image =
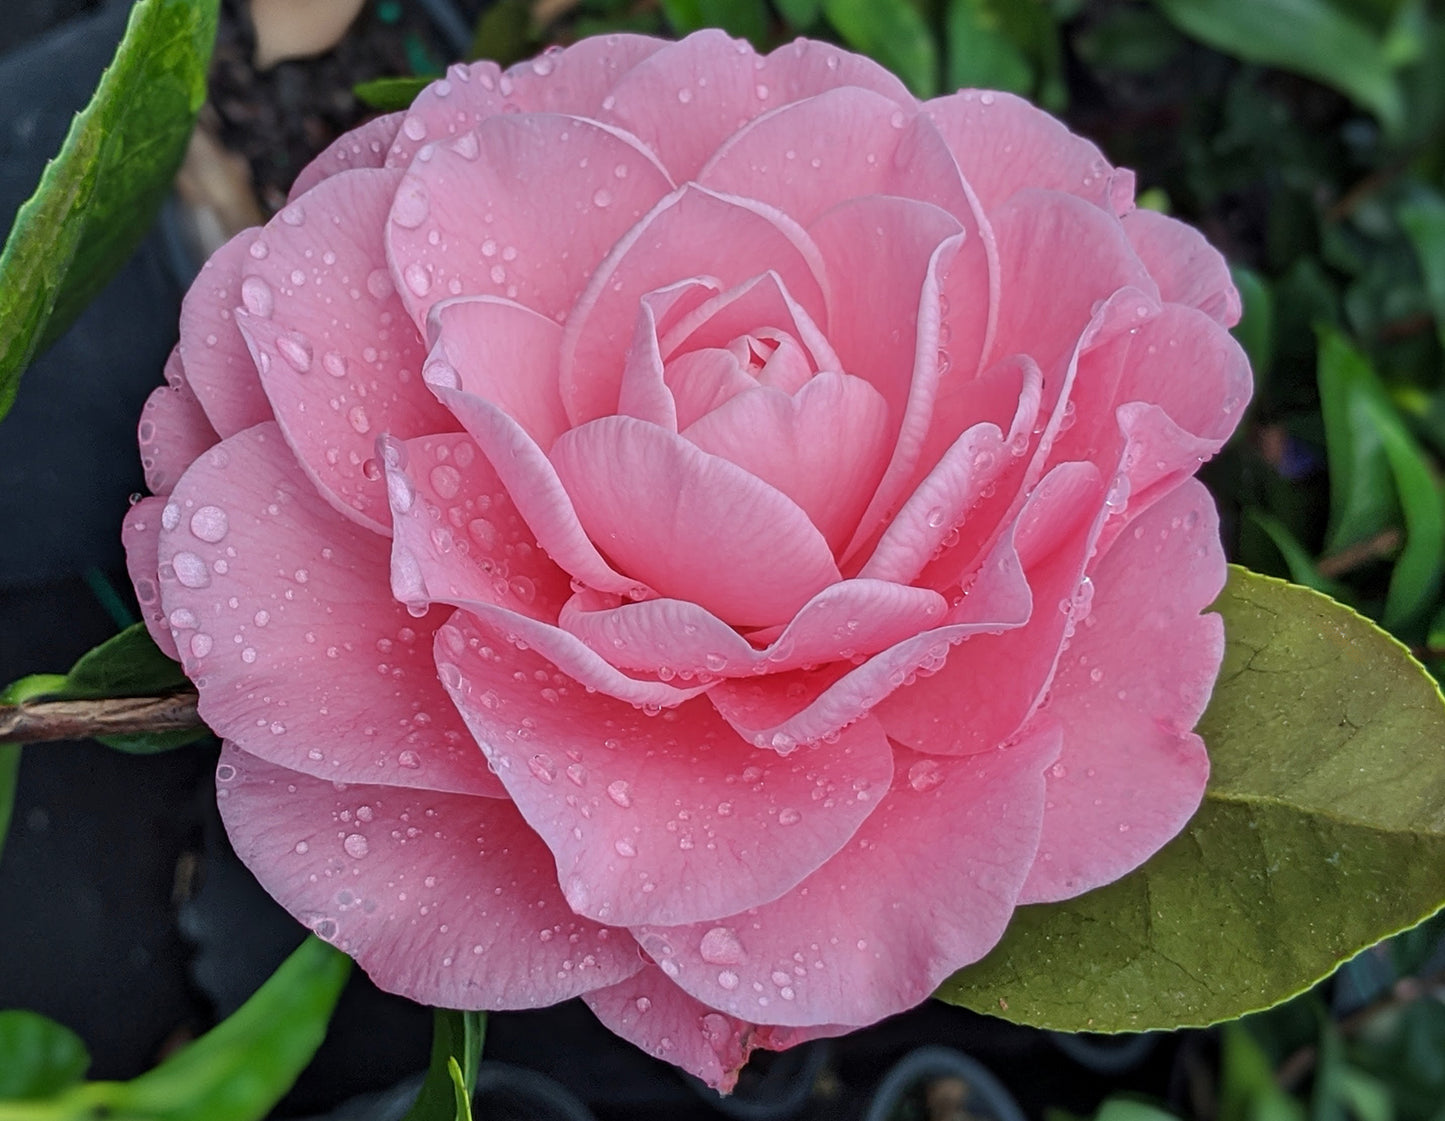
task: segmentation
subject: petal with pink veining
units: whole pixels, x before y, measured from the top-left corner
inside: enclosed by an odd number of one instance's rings
[[[934,591],[876,580],[859,580],[836,582],[811,599],[769,644],[759,649],[732,628],[694,603],[673,599],[655,599],[632,604],[586,592],[574,596],[562,609],[560,624],[620,668],[694,676],[744,677],[763,672],[773,673],[876,653],[935,625],[944,618],[948,604]]]
[[[1020,902],[1068,899],[1132,871],[1183,827],[1202,799],[1209,768],[1202,740],[1189,730],[1204,711],[1223,656],[1223,627],[1218,614],[1201,614],[1222,588],[1226,572],[1213,501],[1201,483],[1190,479],[1136,520],[1094,567],[1094,612],[1078,631],[1056,677],[1045,713],[1061,723],[1065,743],[1057,763],[1047,772],[1048,800],[1039,852]]]
[[[390,597],[387,581],[389,542],[347,520],[321,498],[298,467],[277,427],[267,423],[231,437],[202,456],[183,478],[162,509],[159,566],[161,601],[188,676],[199,684],[201,716],[216,733],[279,765],[340,782],[369,782],[491,795],[502,791],[439,684],[431,653],[431,634],[441,618],[416,619]]]
[[[167,504],[164,497],[147,497],[134,504],[127,512],[122,525],[122,541],[126,554],[126,565],[147,630],[166,656],[179,660],[179,654],[161,603],[158,582],[158,553],[162,511]]]
[[[683,314],[676,316],[659,338],[659,349],[664,359],[693,349],[726,347],[748,334],[783,334],[801,344],[814,369],[837,371],[842,369],[841,362],[826,336],[817,323],[789,292],[783,278],[775,271],[770,269],[706,300]]]
[[[561,391],[568,414],[576,424],[612,413],[616,407],[626,351],[632,339],[638,301],[647,293],[700,274],[698,247],[706,245],[705,272],[725,289],[772,270],[815,323],[827,330],[828,302],[825,292],[825,267],[814,243],[798,225],[778,211],[742,197],[723,196],[689,183],[664,199],[617,243],[592,277],[565,324],[561,365]]]
[[[268,250],[263,257],[245,261],[242,284],[267,293],[264,303],[237,313],[238,324],[249,345],[277,420],[301,465],[323,495],[343,514],[369,529],[387,533],[390,520],[373,450],[377,435],[383,431],[400,438],[458,429],[456,421],[436,400],[419,375],[426,351],[406,316],[387,275],[380,230],[401,175],[393,170],[364,169],[337,173],[282,210],[253,243]]]
[[[600,117],[623,126],[655,150],[678,183],[694,177],[723,142],[749,120],[769,110],[842,86],[860,87],[893,99],[896,105],[912,110],[917,103],[896,78],[872,61],[824,43],[799,40],[760,58],[743,40],[731,40],[720,30],[706,29],[656,52],[621,78],[603,103]]]
[[[846,543],[883,474],[891,447],[887,405],[877,391],[865,380],[842,373],[824,372],[815,376],[793,395],[762,385],[738,394],[683,429],[679,435],[704,451],[736,464],[791,498],[806,514],[835,552]]]
[[[430,384],[443,384],[485,398],[507,412],[541,448],[547,449],[568,425],[555,384],[561,329],[555,322],[522,305],[494,297],[482,296],[448,300],[434,306],[429,331],[434,343],[426,361],[425,380]]]
[[[554,446],[550,457],[589,538],[601,546],[618,568],[665,596],[690,600],[735,626],[766,626],[785,622],[817,592],[840,578],[826,542],[796,503],[730,461],[706,454],[680,437],[632,417],[607,417],[566,432]]]
[[[1033,596],[1033,610],[1026,625],[995,635],[976,635],[953,650],[938,672],[892,694],[876,711],[892,738],[928,754],[959,755],[986,752],[1007,741],[1021,727],[1045,695],[1066,637],[1088,611],[1088,590],[1079,590],[1104,507],[1105,487],[1096,468],[1086,463],[1067,463],[1055,468],[1040,484],[1023,509],[1011,533]],[[971,703],[959,704],[961,696],[972,698]]]
[[[1182,222],[1151,210],[1137,209],[1125,215],[1121,223],[1133,247],[1159,285],[1162,299],[1196,308],[1226,328],[1233,327],[1239,320],[1242,310],[1239,294],[1231,278],[1228,266],[1222,254],[1207,242],[1199,231]]]
[[[1123,214],[1133,207],[1133,173],[1111,167],[1095,145],[1071,133],[1061,122],[1012,93],[966,90],[926,102],[923,111],[933,120],[957,158],[961,170],[990,214],[1016,192],[1027,187],[1066,191],[1115,214]]]
[[[623,1037],[651,1056],[681,1067],[721,1093],[730,1093],[754,1046],[754,1025],[717,1012],[684,993],[655,965],[648,965],[622,983],[584,994],[584,1000],[608,1031]]]
[[[574,912],[614,925],[677,924],[726,915],[776,898],[808,875],[844,845],[875,806],[863,792],[885,789],[892,773],[891,747],[876,724],[864,720],[826,748],[798,751],[785,758],[743,742],[702,700],[649,716],[629,704],[586,691],[575,681],[557,680],[557,668],[536,652],[510,649],[488,659],[465,645],[465,633],[444,628],[437,638],[439,661],[462,649],[444,675],[455,703],[520,812],[556,856],[558,881]]]
[[[185,379],[178,348],[173,349],[165,367],[166,385],[153,390],[145,402],[138,426],[138,441],[147,487],[156,495],[167,495],[188,466],[203,452],[218,442],[219,438]]]
[[[961,759],[930,759],[898,748],[893,785],[847,847],[805,881],[777,901],[722,920],[679,927],[643,927],[634,931],[640,945],[682,989],[715,1010],[754,1022],[790,1025],[871,1023],[919,1003],[951,972],[981,958],[1001,937],[1037,848],[1044,803],[1044,772],[1060,750],[1058,729],[1046,723],[1009,749]]]
[[[633,138],[592,121],[555,114],[496,115],[412,164],[399,188],[385,228],[386,246],[403,300],[418,326],[424,325],[428,311],[437,301],[458,295],[490,295],[512,299],[560,323],[610,248],[674,186],[652,155]]]
[[[667,384],[659,338],[679,320],[719,292],[716,283],[702,278],[690,278],[643,295],[638,310],[632,343],[627,352],[619,392],[618,413],[654,423],[673,432],[678,431],[678,389]],[[726,379],[729,372],[751,383],[732,361],[726,368],[714,367],[713,384]],[[697,416],[709,406],[705,403],[697,408]],[[709,390],[703,395],[710,402],[713,393]],[[737,390],[747,387],[739,381]],[[688,412],[689,423],[695,416]]]
[[[356,959],[381,989],[424,1003],[450,1008],[499,1010],[540,1007],[622,981],[640,967],[635,945],[625,932],[607,929],[572,914],[558,890],[547,851],[507,800],[378,785],[338,786],[267,762],[227,743],[217,769],[217,802],[234,850],[266,889],[306,926]]]
[[[326,148],[300,171],[288,192],[288,201],[294,201],[323,180],[342,171],[360,168],[379,168],[385,166],[387,154],[401,126],[406,112],[394,112],[377,117],[345,133]]]
[[[492,467],[466,434],[399,441],[384,437],[381,444],[392,523],[392,592],[401,602],[423,608],[433,602],[489,601],[504,609],[552,622],[571,593],[567,575],[543,554]]]
[[[235,323],[234,311],[243,306],[258,313],[269,307],[268,292],[242,284],[242,268],[267,251],[254,245],[262,231],[256,227],[239,233],[208,258],[183,299],[181,307],[179,353],[184,366],[186,380],[215,431],[223,438],[272,418],[272,413],[249,350]]]

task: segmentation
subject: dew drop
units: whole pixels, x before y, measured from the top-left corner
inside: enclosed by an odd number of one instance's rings
[[[268,283],[259,277],[247,277],[242,281],[241,292],[242,301],[247,311],[261,318],[269,318],[274,312],[274,295]]]
[[[938,763],[930,758],[917,761],[910,766],[908,773],[908,783],[915,791],[922,792],[935,788],[943,782],[945,778]]]
[[[796,824],[801,820],[802,815],[798,810],[791,808],[786,808],[781,810],[778,816],[778,823],[783,826],[788,826]]]
[[[612,782],[607,786],[606,791],[609,798],[618,806],[625,809],[632,805],[630,785],[624,780],[619,779]]]
[[[716,926],[711,928],[703,935],[699,947],[699,953],[703,960],[709,963],[718,965],[737,964],[745,960],[746,952],[736,932],[727,926]]]
[[[200,540],[210,543],[217,543],[225,537],[228,531],[228,518],[224,510],[214,505],[207,505],[199,508],[192,516],[190,523],[191,532]]]
[[[343,847],[346,853],[353,858],[359,859],[367,855],[369,851],[369,844],[366,838],[358,833],[353,833],[346,836],[343,842]]]
[[[210,583],[210,574],[205,561],[194,552],[184,551],[174,555],[171,562],[177,581],[184,587],[195,589],[207,587]]]
[[[614,844],[615,851],[621,856],[628,858],[636,857],[636,848],[631,842],[625,839],[618,839]],[[667,963],[663,963],[664,970]],[[674,972],[676,971],[676,967],[674,963]]]
[[[421,225],[426,219],[429,213],[429,196],[425,186],[416,179],[408,178],[398,190],[394,198],[391,213],[391,220],[397,225],[407,229],[413,229]]]

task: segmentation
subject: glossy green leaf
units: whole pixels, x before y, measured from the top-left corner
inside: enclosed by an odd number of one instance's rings
[[[1404,517],[1405,545],[1394,564],[1382,621],[1393,630],[1413,624],[1435,601],[1445,560],[1445,501],[1424,454],[1402,421],[1367,359],[1332,328],[1323,330],[1320,340],[1318,373],[1329,444],[1333,511],[1337,446],[1347,448],[1352,460],[1342,465],[1344,500],[1368,511],[1369,524],[1390,510],[1389,497],[1393,492]],[[1389,475],[1382,489],[1370,494],[1361,493],[1361,478],[1378,487],[1378,464],[1382,459]],[[1358,456],[1366,454],[1372,457],[1363,471]],[[1340,544],[1360,539],[1341,537]]]
[[[389,112],[408,108],[418,95],[433,79],[422,77],[387,77],[361,82],[353,87],[352,92],[362,103],[373,109]]]
[[[1305,989],[1361,949],[1426,917],[1445,901],[1445,773],[1438,761],[1445,738],[1445,702],[1434,682],[1398,642],[1355,613],[1310,590],[1234,568],[1215,607],[1225,617],[1226,653],[1219,681],[1199,729],[1210,751],[1212,773],[1203,805],[1183,833],[1133,874],[1071,901],[1020,908],[997,949],[943,984],[938,996],[1025,1024],[1064,1030],[1135,1031],[1210,1024],[1275,1004]]]
[[[684,35],[705,27],[716,27],[724,29],[731,35],[748,39],[756,48],[765,48],[767,43],[769,16],[764,0],[661,0],[661,6],[675,34]]]
[[[1034,81],[1034,69],[1024,49],[1009,35],[993,0],[950,0],[946,15],[946,87],[950,89],[975,88],[1004,90],[1024,95],[1031,92]]]
[[[930,98],[938,92],[939,66],[937,45],[921,14],[908,0],[822,0],[822,11],[849,46],[871,57],[897,74],[915,95]]]
[[[1332,329],[1320,334],[1318,358],[1318,377],[1321,409],[1325,428],[1330,484],[1330,517],[1325,550],[1332,553],[1377,535],[1395,522],[1397,510],[1388,456],[1377,420],[1378,410],[1371,405],[1376,380],[1367,360]]]
[[[90,1057],[82,1040],[66,1027],[36,1013],[17,1010],[0,1011],[0,1102],[44,1098],[55,1094],[79,1081],[89,1066]]]
[[[433,1010],[434,1021],[431,1057],[427,1074],[417,1098],[403,1121],[470,1121],[470,1106],[485,1037],[486,1017],[485,1012],[463,1012],[437,1008]],[[462,1113],[462,1102],[466,1104],[466,1114]]]
[[[1369,26],[1327,0],[1153,0],[1169,19],[1186,33],[1219,50],[1245,60],[1296,72],[1336,89],[1376,115],[1389,131],[1397,130],[1404,121],[1404,99],[1393,63],[1398,54]]]
[[[1434,192],[1421,194],[1401,206],[1397,212],[1400,223],[1409,238],[1416,255],[1442,349],[1445,349],[1445,198]]]
[[[87,107],[77,116],[57,157],[47,166],[35,194],[19,210],[0,259],[0,418],[10,409],[21,373],[37,352],[57,338],[130,255],[149,228],[185,152],[193,122],[205,98],[209,60],[216,27],[218,0],[137,0],[116,55]]]

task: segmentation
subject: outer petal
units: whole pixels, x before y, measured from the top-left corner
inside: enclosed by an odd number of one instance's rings
[[[1064,749],[1048,775],[1048,794],[1038,858],[1023,891],[1022,903],[1069,898],[1113,880],[1137,867],[1183,827],[1202,799],[1209,765],[1201,739],[1189,731],[1204,710],[1223,656],[1223,628],[1218,614],[1199,614],[1221,590],[1226,575],[1213,502],[1203,485],[1191,479],[1140,517],[1099,562],[1093,573],[1095,610],[1077,632],[1055,680],[1045,712],[1064,727]]]
[[[564,405],[575,424],[615,412],[624,368],[624,355],[631,340],[638,302],[646,293],[697,275],[697,246],[708,245],[707,270],[726,289],[772,269],[814,322],[826,327],[828,321],[822,258],[808,235],[781,212],[744,198],[717,195],[695,185],[687,185],[665,198],[618,243],[596,272],[567,320],[562,348],[561,386]]]
[[[554,682],[556,668],[534,652],[513,650],[488,660],[465,646],[465,633],[442,629],[437,652],[455,702],[523,816],[556,856],[558,880],[574,912],[616,925],[690,922],[731,913],[779,897],[838,851],[875,807],[864,791],[885,788],[892,774],[891,748],[878,726],[866,721],[827,749],[781,757],[746,744],[701,700],[651,717],[624,703],[584,691],[576,682]]]
[[[953,650],[939,672],[889,697],[877,711],[891,737],[921,752],[949,755],[990,751],[1013,735],[1037,707],[1048,687],[1064,641],[1089,609],[1090,588],[1081,588],[1086,563],[1104,515],[1105,484],[1092,464],[1069,463],[1056,468],[1040,483],[1011,532],[1033,594],[1033,610],[1027,625],[998,634],[976,636]]]
[[[893,786],[850,844],[801,885],[777,901],[718,922],[671,928],[644,927],[634,932],[644,949],[685,992],[720,1012],[759,1023],[794,1025],[871,1023],[919,1003],[952,971],[981,958],[1001,937],[1036,849],[1043,812],[1044,772],[1059,751],[1058,730],[1045,724],[1010,749],[962,759],[933,760],[899,749]]]
[[[693,601],[733,625],[764,626],[786,622],[811,596],[840,578],[825,540],[791,500],[734,464],[702,452],[683,439],[632,417],[607,417],[568,432],[554,445],[551,458],[590,538],[602,545],[621,568],[664,595]]]
[[[403,442],[384,437],[381,445],[393,526],[392,591],[399,600],[422,611],[432,602],[484,601],[516,613],[553,622],[570,594],[568,576],[543,554],[492,467],[468,436],[422,437]]]
[[[1126,214],[1122,224],[1133,247],[1159,285],[1162,299],[1196,308],[1227,328],[1238,323],[1242,310],[1239,293],[1233,284],[1225,258],[1192,227],[1154,211],[1140,209]]]
[[[419,375],[425,351],[389,280],[381,237],[386,214],[401,175],[381,168],[336,173],[280,212],[253,243],[266,253],[244,262],[243,283],[254,297],[238,318],[278,421],[300,464],[324,496],[343,514],[366,528],[385,533],[390,521],[373,445],[379,432],[401,437],[457,430],[456,421],[435,399]]]
[[[762,639],[756,632],[749,639],[696,604],[672,598],[617,603],[592,593],[575,595],[562,610],[561,624],[617,666],[687,677],[744,677],[764,673],[775,673],[879,652],[938,623],[945,616],[947,602],[934,591],[874,580],[857,579],[835,583],[811,599],[764,649],[752,645]]]
[[[153,494],[167,495],[188,466],[203,452],[218,442],[219,438],[185,379],[178,347],[171,352],[164,373],[168,384],[153,391],[146,401],[138,427],[138,439],[146,483]]]
[[[560,323],[601,261],[618,239],[674,187],[667,175],[638,140],[592,121],[568,116],[534,113],[497,115],[411,164],[386,224],[386,245],[403,298],[418,327],[424,325],[429,308],[447,296],[480,294],[506,296]]]
[[[652,1056],[681,1067],[721,1093],[730,1093],[736,1084],[738,1075],[756,1044],[754,1025],[717,1012],[681,991],[656,965],[648,965],[630,978],[614,986],[587,993],[583,998],[604,1026]]]
[[[265,309],[267,293],[242,284],[242,268],[266,250],[252,248],[262,230],[253,227],[236,235],[209,258],[182,301],[179,350],[188,383],[215,431],[223,438],[272,418],[272,412],[247,345],[236,326],[233,312],[242,305],[252,310]]]
[[[561,328],[553,321],[521,305],[485,296],[445,301],[434,308],[430,330],[434,343],[426,362],[425,379],[431,385],[448,385],[491,401],[513,418],[543,450],[548,448],[568,425],[557,389],[556,374]]]
[[[507,801],[370,784],[345,788],[264,761],[227,744],[217,770],[219,809],[235,850],[268,891],[305,925],[355,958],[380,987],[423,1003],[462,1009],[508,1009],[542,1007],[594,989],[616,984],[640,968],[635,946],[623,932],[602,928],[571,913],[555,884],[547,851]]]
[[[429,637],[438,620],[416,620],[388,596],[388,541],[346,521],[319,497],[295,463],[277,428],[268,423],[232,437],[205,454],[187,473],[163,508],[159,556],[161,599],[187,673],[200,687],[200,716],[220,735],[279,765],[340,782],[371,782],[494,795],[501,789],[439,685]]]
[[[387,153],[396,137],[406,112],[395,112],[377,117],[345,133],[326,148],[301,170],[289,191],[288,201],[294,201],[323,180],[342,171],[360,168],[379,168],[385,166]]]
[[[163,652],[176,660],[181,658],[161,604],[158,582],[158,554],[162,511],[167,502],[163,497],[143,498],[131,507],[125,517],[122,528],[122,541],[125,549],[127,569],[148,631]]]
[[[721,30],[702,30],[651,55],[621,78],[602,105],[601,118],[621,125],[655,150],[678,183],[693,178],[727,137],[749,120],[766,111],[837,87],[854,86],[876,91],[911,110],[917,103],[893,75],[866,59],[823,43],[799,40],[760,59],[743,40],[730,40]]]
[[[990,214],[1018,190],[1029,187],[1066,191],[1119,215],[1133,208],[1134,174],[1111,167],[1095,145],[1069,132],[1060,122],[1013,94],[966,90],[925,103],[924,110],[947,140],[963,172]]]

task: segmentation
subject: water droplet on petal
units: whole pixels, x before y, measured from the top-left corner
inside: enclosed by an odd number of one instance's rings
[[[358,833],[353,833],[346,836],[343,842],[343,848],[348,855],[356,859],[366,856],[369,850],[369,844],[366,838]]]
[[[922,792],[935,788],[943,782],[945,777],[938,763],[931,759],[924,759],[916,762],[911,765],[908,772],[908,783],[915,791]]]
[[[703,960],[711,964],[737,964],[745,960],[746,952],[736,932],[727,926],[716,926],[711,928],[703,935],[699,947],[699,953]]]
[[[214,505],[207,505],[199,508],[192,516],[190,523],[191,532],[200,540],[210,543],[220,542],[226,535],[229,527],[228,518],[224,510]]]

